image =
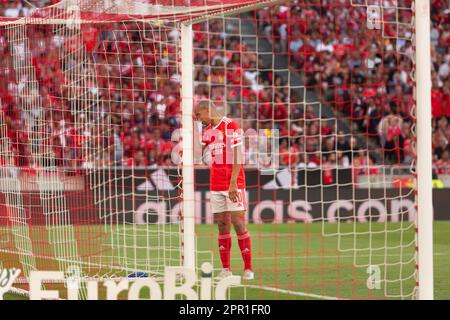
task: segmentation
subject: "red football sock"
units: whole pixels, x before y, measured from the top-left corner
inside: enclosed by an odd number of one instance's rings
[[[232,243],[232,241],[230,233],[225,233],[227,234],[219,234],[218,239],[219,250],[221,262],[224,269],[230,269],[230,251]]]
[[[238,235],[238,242],[241,252],[244,263],[244,269],[247,270],[252,270],[252,266],[251,241],[250,236],[248,231],[243,232],[245,233],[239,234]]]

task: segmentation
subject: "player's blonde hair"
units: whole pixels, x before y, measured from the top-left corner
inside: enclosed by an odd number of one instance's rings
[[[214,109],[215,107],[212,101],[204,98],[199,101],[197,105],[197,108],[202,109],[206,108],[210,109]]]

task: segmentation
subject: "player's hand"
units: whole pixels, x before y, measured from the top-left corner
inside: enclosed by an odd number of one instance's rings
[[[239,201],[239,192],[235,183],[230,183],[229,191],[229,197],[232,202],[235,202]]]

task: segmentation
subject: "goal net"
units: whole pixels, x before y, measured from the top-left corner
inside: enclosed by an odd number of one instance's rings
[[[215,276],[221,267],[217,243],[218,230],[210,206],[208,163],[194,162],[192,109],[200,99],[210,99],[222,114],[236,121],[245,132],[246,218],[252,241],[255,279],[229,289],[227,296],[233,299],[415,299],[418,288],[418,247],[416,156],[416,57],[415,4],[413,0],[307,0],[290,1],[216,0],[64,0],[48,7],[31,10],[26,17],[0,19],[0,104],[0,268],[18,268],[22,272],[12,291],[27,293],[30,273],[39,270],[64,272],[66,276],[100,280],[147,276],[163,278],[165,266],[186,266],[199,270],[203,262],[213,263]],[[231,266],[234,273],[240,275],[242,263],[237,243],[233,240]],[[65,284],[46,283],[44,287],[64,289]],[[81,289],[80,298],[88,297]]]

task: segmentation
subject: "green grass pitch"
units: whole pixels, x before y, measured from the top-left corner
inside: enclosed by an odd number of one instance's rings
[[[415,280],[411,277],[415,269],[414,254],[414,227],[408,223],[328,224],[274,224],[248,225],[252,236],[253,256],[255,279],[246,283],[241,287],[232,288],[229,292],[229,299],[299,299],[389,299],[410,298],[413,291]],[[448,277],[448,267],[450,263],[450,222],[434,222],[434,275],[435,299],[450,299],[450,277]],[[217,250],[216,225],[196,225],[198,255],[197,265],[212,259],[216,272],[221,268]],[[140,237],[133,237],[128,230],[122,240],[128,256],[137,261],[148,253],[144,252],[146,244],[140,242]],[[237,242],[233,231],[232,262],[232,271],[238,275],[242,275],[242,262]],[[380,268],[380,288],[367,286],[369,264]],[[4,295],[4,299],[26,299],[23,297],[9,293]],[[148,226],[140,229],[133,228],[141,235],[149,230]],[[139,250],[131,249],[132,243],[138,243]],[[142,297],[147,296],[144,289]]]

